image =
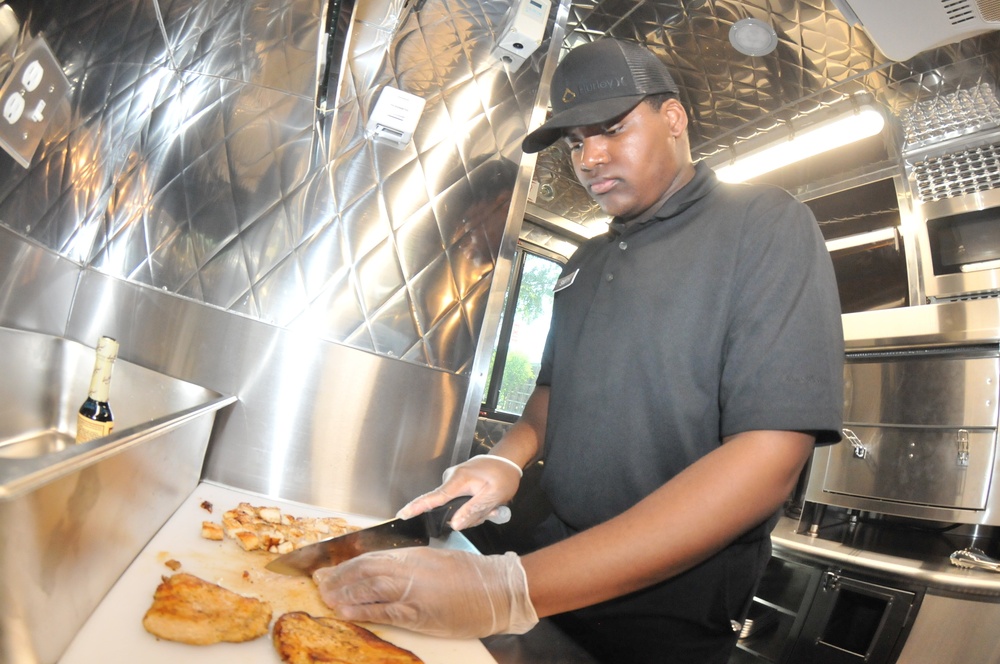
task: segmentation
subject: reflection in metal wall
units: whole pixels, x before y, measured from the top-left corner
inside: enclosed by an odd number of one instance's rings
[[[727,151],[760,133],[793,121],[856,93],[869,92],[893,120],[914,104],[986,84],[993,95],[998,90],[1000,33],[994,32],[928,51],[903,62],[890,62],[874,45],[862,28],[849,25],[831,0],[799,0],[792,2],[769,0],[715,0],[707,3],[688,0],[642,0],[634,3],[617,0],[587,0],[574,2],[566,27],[565,49],[606,36],[644,43],[665,60],[678,82],[681,100],[690,111],[690,140],[695,159]],[[579,185],[559,144],[539,154],[534,178],[540,186],[536,205],[583,227],[585,235],[600,229],[607,219]],[[736,21],[747,18],[757,19],[774,28],[777,46],[771,53],[752,57],[735,51],[728,36]]]
[[[88,267],[235,313],[387,356],[455,373],[469,373],[516,180],[519,143],[534,105],[541,56],[511,75],[489,54],[510,3],[499,0],[425,0],[418,12],[404,13],[402,0],[367,3],[356,13],[349,59],[334,114],[316,112],[317,67],[323,7],[318,0],[173,0],[105,0],[93,3],[10,0],[21,24],[19,41],[40,33],[49,42],[72,85],[72,92],[27,170],[0,154],[0,223]],[[420,96],[428,102],[412,142],[404,150],[371,141],[363,132],[369,111],[386,84]]]
[[[12,32],[0,29],[0,79],[10,44],[40,33],[51,46],[73,87],[26,170],[0,152],[0,257],[0,322],[92,343],[100,333],[119,337],[124,358],[240,399],[216,422],[202,477],[258,493],[383,517],[438,482],[443,468],[469,452],[483,378],[473,367],[477,345],[492,345],[484,320],[497,316],[524,200],[528,173],[519,167],[519,141],[532,114],[547,45],[510,75],[489,55],[509,4],[508,0],[381,0],[359,3],[334,110],[317,111],[316,96],[322,0],[106,0],[78,4],[62,0],[0,0],[0,8],[14,8],[19,21]],[[426,106],[413,140],[402,150],[366,137],[363,128],[382,88],[389,85],[425,98]]]

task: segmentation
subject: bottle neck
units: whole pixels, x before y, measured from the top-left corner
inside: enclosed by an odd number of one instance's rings
[[[99,402],[107,402],[109,398],[111,377],[113,364],[117,356],[118,344],[114,339],[107,337],[102,337],[98,343],[95,363],[89,390],[89,398]]]

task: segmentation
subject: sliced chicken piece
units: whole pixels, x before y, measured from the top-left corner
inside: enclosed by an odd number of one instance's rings
[[[152,605],[143,617],[143,625],[146,630],[159,638],[195,645],[206,645],[221,642],[242,642],[252,640],[266,634],[272,617],[272,610],[269,604],[260,600],[243,596],[187,573],[179,573],[164,578],[155,591]]]
[[[413,653],[388,642],[364,628],[352,623],[326,617],[314,617],[304,612],[290,612],[279,617],[275,623],[272,636],[275,647],[282,661],[291,664],[312,664],[316,662],[324,662],[350,664],[422,664],[422,660]]]

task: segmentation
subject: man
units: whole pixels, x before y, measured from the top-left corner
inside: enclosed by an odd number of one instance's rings
[[[464,636],[522,632],[547,615],[603,662],[726,663],[756,585],[770,555],[769,533],[815,444],[838,441],[841,423],[843,343],[838,296],[829,256],[810,211],[778,188],[720,184],[709,167],[691,162],[686,113],[669,72],[651,52],[636,43],[601,40],[570,51],[553,74],[551,119],[524,139],[524,151],[537,152],[557,140],[567,140],[577,178],[613,219],[608,233],[584,243],[569,261],[555,287],[552,324],[537,384],[521,418],[491,451],[448,470],[443,486],[411,502],[399,514],[409,517],[462,494],[474,496],[452,519],[456,529],[479,523],[515,494],[524,466],[543,457],[542,484],[555,513],[541,528],[538,549],[524,555],[484,556],[420,549],[365,556],[315,575],[324,599],[344,618],[393,623],[436,634]]]

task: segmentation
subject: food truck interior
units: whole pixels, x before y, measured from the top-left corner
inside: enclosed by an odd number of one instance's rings
[[[167,558],[197,570],[204,541],[182,535],[245,499],[379,520],[437,483],[444,468],[490,448],[517,416],[533,381],[559,265],[608,222],[576,182],[561,143],[533,156],[520,153],[521,137],[545,118],[551,74],[562,53],[606,35],[646,44],[673,69],[689,114],[692,155],[731,177],[780,185],[813,209],[836,266],[847,346],[844,442],[816,452],[772,537],[774,552],[731,664],[1000,662],[1000,490],[996,488],[1000,361],[1000,8],[993,0],[278,0],[0,0],[0,317],[5,375],[0,412],[0,661],[16,664],[95,661],[97,645],[143,661],[179,661],[126,610],[147,604]],[[79,445],[71,442],[77,407],[86,395],[92,349],[102,335],[121,345],[110,394],[120,422],[110,437]],[[459,643],[420,642],[426,661],[586,661],[550,630],[533,639],[475,642],[464,655],[448,655]],[[869,124],[832,132],[851,141],[792,164],[755,174],[732,174],[764,151],[848,118]],[[546,511],[532,466],[503,536],[520,538]],[[461,544],[494,547],[499,532],[485,526]],[[109,640],[106,629],[120,613],[133,631]],[[240,661],[277,661],[269,648]]]

